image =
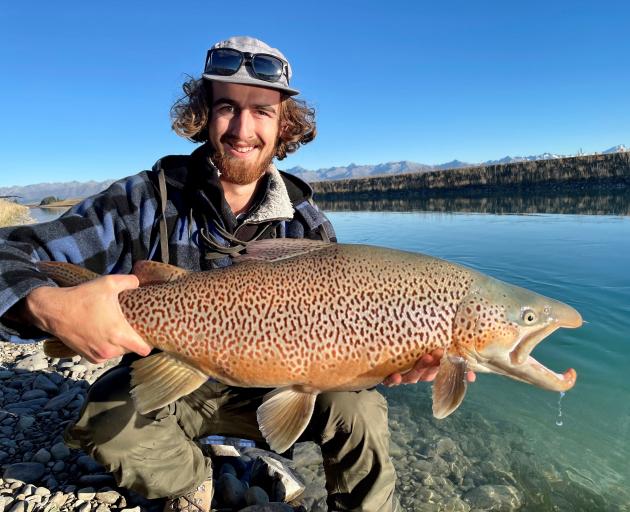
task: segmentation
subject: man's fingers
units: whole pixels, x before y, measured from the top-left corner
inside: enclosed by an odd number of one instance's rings
[[[145,342],[141,337],[135,334],[135,339],[126,345],[126,347],[129,351],[134,352],[142,356],[146,356],[150,354],[152,347]]]
[[[439,348],[432,351],[431,356],[438,362],[435,364],[439,363],[439,362],[443,356],[444,352],[444,350],[443,348]]]
[[[139,285],[139,281],[136,275],[130,274],[126,275],[118,274],[113,274],[107,277],[111,282],[114,291],[120,292],[125,290],[137,288]]]
[[[402,375],[401,377],[400,373],[395,373],[386,378],[383,382],[384,385],[388,387],[395,386],[400,384],[402,380]]]

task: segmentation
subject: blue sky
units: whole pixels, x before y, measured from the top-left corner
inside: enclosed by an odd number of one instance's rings
[[[190,152],[195,146],[170,131],[169,110],[187,74],[199,76],[208,46],[232,35],[253,35],[282,50],[292,63],[295,75],[292,83],[317,110],[319,135],[316,140],[279,164],[282,169],[298,165],[311,169],[330,166],[405,160],[434,164],[456,159],[472,162],[517,155],[600,151],[617,144],[630,145],[630,46],[627,23],[630,18],[630,2],[540,1],[446,1],[429,3],[418,1],[217,2],[212,1],[62,2],[0,2],[0,111],[0,187],[42,182],[118,178],[149,168],[161,155]]]

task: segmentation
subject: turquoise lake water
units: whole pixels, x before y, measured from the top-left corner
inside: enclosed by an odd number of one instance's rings
[[[579,329],[557,331],[535,349],[533,356],[556,372],[572,367],[579,373],[576,385],[561,401],[562,426],[557,425],[559,395],[501,377],[484,374],[471,386],[460,410],[480,413],[493,425],[492,432],[522,432],[526,448],[552,462],[559,471],[559,476],[593,491],[606,503],[604,510],[629,510],[630,504],[630,278],[630,218],[624,216],[554,215],[505,215],[431,212],[330,212],[329,216],[341,242],[373,244],[430,254],[469,266],[492,276],[566,302],[580,311],[586,323]],[[430,415],[430,403],[426,400],[418,404],[417,415]],[[417,392],[412,385],[397,391],[410,398]],[[443,420],[445,431],[449,430],[449,418]],[[456,440],[458,432],[448,432]],[[474,434],[483,437],[487,434],[481,431]]]
[[[487,211],[513,211],[508,203],[466,202],[466,213],[435,211],[329,211],[328,215],[335,226],[340,242],[373,244],[430,254],[469,266],[492,276],[568,303],[580,311],[586,323],[579,329],[557,331],[539,345],[532,355],[556,372],[572,367],[578,371],[577,385],[560,401],[562,426],[558,426],[560,395],[494,375],[479,375],[476,383],[470,386],[463,404],[452,416],[437,423],[444,435],[456,440],[462,438],[493,444],[497,457],[509,441],[511,449],[508,458],[518,457],[520,448],[527,454],[526,467],[508,475],[520,489],[529,489],[531,500],[525,499],[523,510],[553,510],[630,511],[630,308],[630,217],[626,214],[629,202],[626,198],[603,204],[600,200],[572,202],[545,200],[526,210],[595,212],[599,215],[551,214],[494,214]],[[428,384],[383,390],[393,404],[410,404],[417,419],[431,416]],[[463,429],[461,418],[482,417],[485,422],[476,422]],[[562,489],[562,499],[539,496],[552,489]],[[50,220],[60,213],[44,211],[36,220]],[[344,204],[343,210],[364,209],[365,205]],[[413,203],[397,204],[395,210],[413,209]],[[449,200],[440,201],[439,210],[448,207]],[[487,483],[494,483],[491,470]],[[471,213],[477,208],[485,213]]]

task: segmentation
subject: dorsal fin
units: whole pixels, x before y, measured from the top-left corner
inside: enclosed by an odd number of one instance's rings
[[[132,273],[138,277],[141,286],[163,283],[175,280],[188,274],[190,271],[168,264],[146,260],[139,260],[133,266]]]
[[[334,245],[333,243],[321,241],[305,239],[294,239],[285,238],[281,239],[266,239],[247,243],[245,254],[234,257],[234,262],[238,263],[246,261],[261,261],[274,262],[322,250]]]

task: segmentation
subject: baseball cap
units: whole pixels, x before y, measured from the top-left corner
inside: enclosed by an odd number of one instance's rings
[[[299,91],[288,86],[292,75],[291,66],[283,54],[277,49],[271,47],[259,39],[247,36],[236,36],[217,43],[210,48],[207,56],[203,78],[209,80],[270,88],[283,92],[289,95],[298,95]],[[226,71],[225,69],[217,70],[211,63],[211,56],[220,54],[212,51],[221,49],[237,50],[231,53],[237,58],[230,61],[231,68]],[[274,65],[278,66],[278,76],[271,78],[262,73],[257,73],[257,63],[261,63],[260,67]],[[241,60],[239,61],[239,51]],[[274,57],[269,60],[269,56]]]

